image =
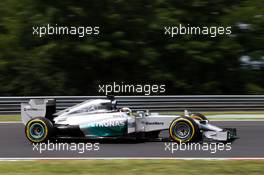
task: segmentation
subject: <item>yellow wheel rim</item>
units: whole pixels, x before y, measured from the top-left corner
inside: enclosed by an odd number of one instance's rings
[[[195,132],[195,128],[192,122],[187,119],[183,118],[181,118],[174,120],[171,124],[169,130],[170,135],[172,138],[174,140],[178,142],[183,142],[181,143],[189,142],[194,136]],[[177,137],[173,134],[173,129],[174,127],[173,126],[179,121],[184,121],[188,123],[191,127],[193,132],[192,133],[190,137],[191,138],[186,139],[188,140],[183,140]]]
[[[36,120],[31,120],[31,121],[27,123],[26,128],[26,135],[29,140],[33,142],[41,142],[45,140],[48,134],[48,130],[47,126],[45,122],[39,119],[34,119]],[[33,124],[36,123],[41,123],[44,128],[45,134],[44,132],[44,136],[40,139],[36,139],[32,138],[30,131],[30,128],[32,124]]]

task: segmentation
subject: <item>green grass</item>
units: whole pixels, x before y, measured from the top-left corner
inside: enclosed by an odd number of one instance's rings
[[[39,160],[37,161],[27,161],[5,162],[0,162],[0,174],[11,175],[36,175],[34,174],[43,175],[48,175],[59,174],[63,175],[72,174],[85,175],[83,174],[100,175],[98,174],[107,175],[112,175],[116,174],[125,175],[130,175],[134,174],[143,175],[170,175],[174,174],[187,175],[199,174],[208,175],[223,175],[227,174],[240,175],[260,175],[264,174],[264,161],[260,161],[230,160],[215,160],[211,161],[203,160],[51,160]]]
[[[21,121],[20,115],[1,115],[0,118],[0,122],[6,122],[9,121],[7,122],[12,121]]]

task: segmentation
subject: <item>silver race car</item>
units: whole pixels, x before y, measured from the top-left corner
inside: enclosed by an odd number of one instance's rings
[[[104,99],[88,100],[74,106],[58,112],[56,114],[56,103],[55,99],[32,99],[27,103],[21,103],[21,113],[22,121],[25,126],[25,133],[28,140],[34,143],[43,142],[47,141],[49,139],[68,139],[66,138],[82,139],[125,138],[152,140],[161,140],[166,138],[161,138],[161,131],[165,130],[168,131],[170,137],[168,139],[178,142],[187,142],[202,141],[206,139],[217,141],[227,141],[236,138],[236,129],[232,128],[220,128],[209,123],[208,119],[203,115],[199,113],[190,113],[186,110],[183,116],[169,115],[161,115],[157,113],[150,113],[147,111],[133,111],[129,108],[125,107],[118,109],[116,100],[113,98],[109,99]]]

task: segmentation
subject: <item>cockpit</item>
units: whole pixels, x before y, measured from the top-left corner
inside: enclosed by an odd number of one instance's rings
[[[105,103],[95,104],[87,105],[89,106],[84,106],[84,107],[77,110],[75,110],[69,113],[69,114],[84,113],[90,113],[98,111],[99,112],[104,112],[111,111],[113,110],[112,105],[111,103],[107,102]]]
[[[117,109],[117,104],[116,100],[105,100],[100,99],[96,100],[90,100],[84,101],[84,102],[74,106],[66,109],[55,114],[56,115],[58,116],[63,115],[71,115],[83,113],[90,113],[105,112],[109,112],[116,111]]]

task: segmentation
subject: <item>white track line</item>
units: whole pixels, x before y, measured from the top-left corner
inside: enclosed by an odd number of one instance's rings
[[[238,119],[246,118],[244,119],[255,118],[264,119],[264,115],[262,114],[221,114],[223,115],[217,114],[219,115],[207,115],[207,118],[211,119],[216,118],[223,118],[221,119],[228,118],[240,118]]]

